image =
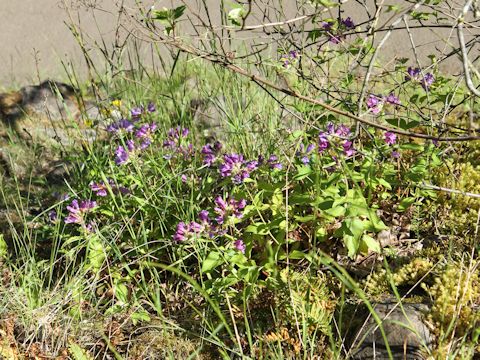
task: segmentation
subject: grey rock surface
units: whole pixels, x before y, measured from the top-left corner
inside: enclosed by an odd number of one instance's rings
[[[400,306],[395,300],[376,304],[375,311],[382,320],[382,324],[393,358],[398,360],[409,359],[413,360],[424,359],[425,349],[433,341],[433,336],[424,320],[424,314],[428,310],[428,306],[424,304],[405,303]],[[349,353],[351,359],[376,359],[378,360],[389,359],[385,340],[382,335],[380,329],[372,316],[364,309],[360,314],[356,315],[358,318],[355,325],[353,326],[355,330],[346,338],[350,348]]]

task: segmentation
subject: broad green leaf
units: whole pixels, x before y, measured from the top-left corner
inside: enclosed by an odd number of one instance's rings
[[[220,253],[216,251],[213,251],[208,254],[207,258],[203,261],[201,271],[204,272],[209,272],[211,271],[218,266],[223,263],[223,258],[222,258]]]
[[[95,272],[98,272],[101,268],[105,260],[106,256],[106,251],[101,241],[97,236],[92,236],[94,237],[89,238],[88,245],[88,256],[89,264]]]
[[[343,241],[347,249],[348,257],[353,258],[357,253],[359,248],[360,242],[359,240],[354,238],[355,237],[348,235],[343,236]]]
[[[364,244],[367,249],[368,250],[374,251],[378,253],[381,251],[380,245],[377,240],[366,234],[362,236],[362,242],[361,246],[362,248]]]
[[[292,178],[295,180],[301,180],[309,176],[312,172],[312,170],[310,166],[306,165],[304,166],[299,166],[297,169],[297,174]]]

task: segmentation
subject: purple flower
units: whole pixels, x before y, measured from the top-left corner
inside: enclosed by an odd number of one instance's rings
[[[71,204],[66,208],[69,212],[68,216],[65,219],[65,223],[69,224],[70,223],[84,224],[84,215],[94,209],[97,205],[95,201],[87,200],[82,200],[79,205],[78,200],[73,200]]]
[[[201,222],[205,223],[209,223],[210,221],[209,216],[209,212],[206,210],[201,210],[198,216]]]
[[[129,152],[122,146],[118,146],[115,152],[115,163],[118,165],[122,165],[126,163],[128,161],[129,157]]]
[[[393,150],[395,151],[392,151],[391,156],[396,159],[400,158],[401,154],[397,151]]]
[[[243,215],[243,210],[246,205],[246,200],[242,199],[238,201],[232,198],[231,198],[226,201],[222,197],[218,196],[215,200],[216,208],[215,206],[214,210],[218,216],[215,219],[218,224],[223,224],[226,219],[230,216],[233,216],[240,219]]]
[[[434,83],[435,79],[432,73],[426,73],[422,78],[421,75],[421,71],[419,68],[415,68],[409,67],[407,70],[407,74],[405,78],[407,81],[411,80],[413,81],[420,82],[420,83],[424,90],[428,90],[430,86]]]
[[[176,242],[182,242],[194,238],[200,237],[205,230],[205,224],[200,224],[193,221],[187,224],[183,222],[178,223],[176,231],[172,238]]]
[[[388,131],[384,133],[384,140],[386,144],[390,145],[394,145],[396,142],[396,134]]]
[[[219,168],[220,176],[225,178],[226,177],[231,177],[233,183],[237,185],[242,183],[246,178],[250,177],[250,173],[257,169],[258,165],[258,161],[254,161],[246,162],[242,154],[231,153],[233,154],[225,154],[223,157],[223,161]]]
[[[354,155],[355,154],[355,150],[353,147],[353,142],[348,140],[346,140],[343,144],[343,148],[345,156],[349,157]]]
[[[243,241],[244,240],[239,239],[235,241],[234,244],[235,249],[239,251],[244,254],[246,249],[246,247]]]
[[[296,153],[296,155],[304,165],[306,165],[310,163],[310,156],[311,152],[315,149],[315,144],[310,144],[306,146],[302,143],[300,143],[299,148],[299,149]]]
[[[184,144],[185,140],[189,133],[189,129],[178,126],[178,127],[170,129],[167,133],[167,139],[163,142],[163,147],[170,152],[168,154],[163,156],[165,157],[163,158],[170,159],[176,156],[181,155],[185,158],[193,154],[193,145],[188,143]]]
[[[346,29],[351,29],[355,28],[355,24],[354,23],[350,17],[345,18],[347,19],[343,19],[342,18],[341,23]]]
[[[152,113],[156,111],[156,107],[154,103],[152,102],[150,102],[147,107],[147,111],[150,113]]]
[[[318,152],[321,153],[325,151],[329,146],[330,145],[327,134],[323,132],[322,131],[319,135],[318,142]]]
[[[151,137],[152,134],[156,131],[157,127],[158,126],[154,123],[150,123],[152,124],[145,124],[143,125],[136,131],[135,136],[136,138],[140,138],[141,139],[147,137]]]
[[[122,186],[117,186],[113,180],[109,178],[108,183],[108,185],[103,182],[94,183],[96,182],[94,182],[90,183],[90,187],[92,191],[96,193],[97,196],[103,197],[107,196],[108,192],[108,186],[111,188],[113,193],[115,194],[117,193],[128,194],[130,191],[126,188]]]
[[[188,179],[186,175],[184,173],[181,177],[181,181],[184,183],[187,183]]]
[[[58,215],[56,210],[52,210],[48,212],[48,216],[50,221],[52,222],[56,222],[58,218]]]
[[[134,126],[129,120],[125,119],[122,119],[107,126],[106,130],[111,133],[116,133],[120,131],[131,132],[133,131],[134,127]]]
[[[153,135],[157,128],[157,126],[154,122],[150,124],[145,124],[140,127],[135,133],[135,137],[141,140],[140,149],[143,150],[147,148],[151,143],[152,141]]]
[[[143,105],[139,107],[135,107],[130,110],[130,112],[132,120],[136,122],[137,121],[140,119],[144,111]]]
[[[400,105],[401,103],[399,98],[392,93],[391,93],[386,97],[385,101],[390,104],[393,105]]]
[[[204,159],[203,164],[208,166],[208,167],[212,166],[216,159],[219,152],[222,148],[222,144],[218,141],[213,144],[208,144],[202,147],[201,153],[204,155]]]
[[[177,242],[185,241],[187,238],[188,230],[188,226],[183,222],[181,222],[177,224],[177,228],[175,233],[173,237],[173,240]]]
[[[323,23],[322,27],[327,33],[330,42],[334,44],[340,43],[347,37],[342,33],[346,30],[350,30],[356,27],[352,19],[349,17],[345,19],[340,19],[338,26],[334,26],[338,23],[332,19],[328,21]]]
[[[349,136],[351,132],[350,128],[345,125],[342,124],[338,126],[335,132],[336,135],[341,137],[345,137]]]
[[[288,54],[284,54],[282,55],[280,60],[285,68],[288,68],[288,66],[298,60],[299,56],[299,55],[298,51],[294,50],[290,50]]]
[[[378,114],[381,110],[383,106],[383,102],[381,98],[375,95],[371,94],[368,98],[366,102],[367,108],[374,114]]]
[[[104,182],[98,182],[100,183],[91,182],[90,185],[91,190],[97,194],[95,195],[102,197],[106,197],[108,193],[107,191],[107,187]]]
[[[417,79],[421,72],[420,68],[418,68],[408,67],[407,72],[406,78],[404,78],[408,81],[409,80],[417,80]]]
[[[284,167],[283,166],[278,160],[277,156],[275,155],[271,155],[267,161],[267,163],[271,169],[275,169],[280,170]]]
[[[434,83],[435,79],[432,73],[426,73],[421,82],[421,86],[422,86],[424,90],[428,90],[430,86]]]

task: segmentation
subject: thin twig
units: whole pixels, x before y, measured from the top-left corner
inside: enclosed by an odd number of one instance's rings
[[[457,28],[457,32],[458,38],[460,44],[463,63],[465,80],[468,88],[475,96],[480,97],[480,92],[474,85],[471,78],[470,73],[470,69],[467,50],[465,44],[465,40],[463,30],[463,26],[464,20],[474,0],[468,0],[463,8],[462,13],[458,20]]]

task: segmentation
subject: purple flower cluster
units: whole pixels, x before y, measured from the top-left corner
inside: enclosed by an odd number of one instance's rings
[[[153,139],[153,135],[157,128],[157,126],[154,122],[150,124],[145,124],[140,127],[135,133],[135,137],[141,142],[140,145],[140,149],[143,150],[150,146],[150,143],[151,145]]]
[[[110,187],[113,193],[116,194],[116,193],[127,194],[130,192],[128,189],[122,186],[117,186],[113,180],[114,179],[109,179],[107,185],[103,182],[91,182],[90,185],[91,190],[98,196],[102,197],[106,197],[108,194],[108,188]]]
[[[118,146],[115,152],[115,163],[118,165],[122,165],[128,162],[130,158],[134,153],[136,148],[135,149],[135,144],[133,140],[127,140],[126,142],[126,146],[122,146],[122,145]]]
[[[223,162],[219,166],[219,170],[220,176],[224,178],[228,177],[232,177],[232,182],[237,185],[243,183],[245,179],[250,177],[251,172],[252,172],[258,168],[259,162],[255,160],[251,161],[245,161],[243,155],[239,154],[231,153],[233,154],[224,154],[223,158]]]
[[[85,225],[85,221],[84,217],[86,213],[91,212],[97,205],[95,201],[87,200],[83,200],[79,203],[77,200],[73,200],[69,206],[66,207],[69,212],[68,216],[65,219],[65,223],[69,224],[74,223],[82,225]]]
[[[214,210],[217,215],[215,219],[218,224],[223,224],[228,217],[232,216],[236,218],[243,218],[243,211],[246,205],[246,199],[237,200],[230,198],[226,200],[219,196],[215,200],[215,206]]]
[[[355,150],[353,146],[353,142],[347,139],[351,132],[350,128],[342,124],[336,127],[333,123],[329,123],[326,128],[326,132],[320,132],[318,138],[318,152],[321,154],[325,152],[328,148],[333,147],[335,148],[341,146],[344,156],[350,157],[355,154]]]
[[[203,160],[203,164],[209,167],[211,167],[217,159],[220,152],[223,146],[220,142],[219,143],[218,141],[213,144],[208,144],[202,147],[201,153],[202,153],[204,158]]]
[[[198,216],[198,222],[193,221],[189,223],[180,222],[177,226],[176,232],[173,236],[173,240],[177,242],[181,242],[185,241],[194,237],[199,237],[207,233],[209,237],[213,236],[216,230],[216,229],[209,217],[208,211],[202,209]]]
[[[297,158],[299,158],[301,162],[305,165],[309,164],[311,160],[310,155],[315,148],[315,144],[310,144],[306,146],[302,143],[301,143],[299,147],[299,149],[296,153]],[[320,139],[319,137],[319,148],[323,147],[327,148],[328,146],[328,140],[325,138]],[[326,140],[327,142],[326,143],[322,140]]]
[[[239,251],[244,254],[246,249],[246,247],[242,239],[237,239],[233,244],[235,249]]]
[[[240,218],[243,216],[243,211],[246,205],[246,199],[237,200],[230,198],[226,200],[219,196],[215,200],[215,206],[214,210],[216,214],[215,222],[212,221],[209,216],[209,212],[206,210],[201,210],[198,216],[198,221],[192,221],[188,223],[182,222],[178,223],[172,239],[176,242],[183,242],[194,239],[199,238],[203,236],[211,238],[217,235],[224,235],[226,232],[225,225],[229,217]],[[240,239],[233,243],[233,247],[244,254],[246,248],[244,242]]]
[[[395,106],[397,106],[401,104],[401,102],[399,98],[392,93],[391,93],[387,96],[380,96],[372,94],[369,95],[366,102],[367,107],[371,113],[376,114],[380,113],[384,106],[384,105],[389,104]]]
[[[178,126],[176,128],[172,128],[168,131],[166,139],[163,144],[164,149],[169,152],[163,157],[166,159],[172,159],[175,155],[179,154],[186,158],[187,157],[193,155],[193,144],[189,143],[184,144],[189,133],[189,129]]]
[[[156,111],[156,107],[154,103],[150,102],[147,106],[146,110],[143,105],[142,105],[138,107],[135,107],[130,110],[130,114],[132,119],[132,121],[139,121],[144,114],[149,113],[153,113]]]
[[[355,25],[352,19],[349,16],[348,18],[342,19],[338,22],[334,20],[329,20],[323,23],[322,28],[326,31],[329,38],[329,41],[335,44],[341,43],[346,37],[343,32],[354,29]]]
[[[396,142],[396,138],[397,138],[395,133],[387,131],[387,132],[384,133],[384,140],[386,144],[390,145],[394,145]]]
[[[405,76],[405,80],[408,81],[412,81],[420,83],[422,87],[427,91],[430,87],[435,81],[435,79],[432,73],[426,73],[422,77],[421,69],[419,68],[408,67],[407,71],[407,75]]]
[[[288,67],[292,64],[296,62],[299,58],[300,55],[299,55],[298,51],[294,50],[290,50],[288,54],[283,54],[280,59],[280,60],[283,64],[283,67],[287,68]]]
[[[142,124],[136,128],[135,125],[141,118],[144,113],[152,113],[156,111],[155,105],[151,102],[146,109],[142,106],[134,108],[130,110],[131,117],[131,121],[126,119],[122,119],[109,125],[106,130],[113,134],[134,133],[134,139],[127,139],[124,144],[116,147],[115,154],[115,163],[118,165],[122,165],[127,163],[137,150],[140,151],[149,147],[153,140],[153,135],[157,128],[156,123]],[[135,140],[140,143],[136,145]]]
[[[134,128],[134,124],[128,120],[126,119],[121,119],[107,126],[106,130],[111,133],[128,132],[133,132]]]
[[[271,155],[267,160],[267,162],[266,162],[270,168],[270,169],[274,169],[279,170],[283,169],[283,166],[281,162],[279,162],[278,157],[275,155]],[[259,159],[259,163],[261,163],[260,158]]]

